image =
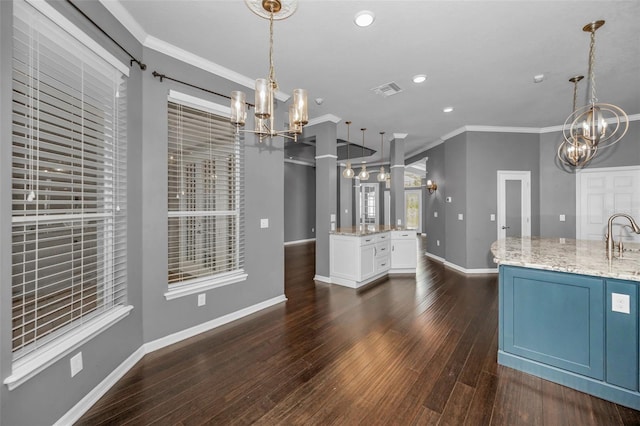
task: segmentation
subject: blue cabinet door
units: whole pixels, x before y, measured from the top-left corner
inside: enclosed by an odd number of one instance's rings
[[[638,321],[637,298],[637,284],[625,281],[607,279],[606,284],[606,303],[605,307],[606,313],[606,382],[632,390],[638,390]],[[620,311],[626,311],[627,303],[619,304],[620,298],[625,298],[628,303],[628,313]],[[615,294],[617,301],[612,300]]]
[[[579,275],[505,266],[501,272],[502,282],[502,295],[501,306],[503,318],[500,325],[502,337],[501,342],[504,351],[556,367],[600,380],[604,380],[604,283],[602,279]]]

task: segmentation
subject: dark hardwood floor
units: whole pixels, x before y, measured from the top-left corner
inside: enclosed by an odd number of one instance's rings
[[[497,275],[466,277],[420,255],[417,277],[394,277],[358,293],[351,289],[314,282],[314,244],[286,246],[285,287],[288,302],[147,355],[78,421],[78,425],[199,425],[203,424],[320,425],[388,424],[497,425],[640,425],[640,412],[632,410],[508,368],[497,365]],[[421,239],[419,253],[423,252]]]

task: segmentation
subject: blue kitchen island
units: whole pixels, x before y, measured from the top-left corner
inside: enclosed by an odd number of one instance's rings
[[[629,243],[621,258],[607,259],[604,242],[553,238],[508,238],[494,242],[491,247],[495,262],[499,264],[499,334],[498,363],[634,409],[640,409],[639,320],[638,302],[640,281],[640,245]]]

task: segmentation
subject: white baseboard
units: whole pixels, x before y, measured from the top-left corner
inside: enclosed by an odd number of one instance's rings
[[[142,345],[113,371],[109,375],[57,421],[53,426],[66,426],[74,423],[83,415],[138,362],[147,354],[162,348],[244,317],[287,300],[286,295],[281,295],[273,298],[209,321]]]
[[[330,277],[320,276],[322,275],[315,275],[313,279],[315,280],[313,281],[318,281],[330,284],[332,283],[332,281]]]
[[[287,300],[286,295],[282,295],[231,313],[180,331],[144,344],[145,353],[149,353],[215,328],[216,328],[264,309]]]
[[[113,386],[139,361],[145,356],[144,344],[132,354],[114,370],[98,385],[92,390],[54,424],[54,426],[64,426],[73,424],[77,421]]]
[[[313,238],[309,239],[305,239],[301,240],[289,241],[284,243],[285,246],[294,245],[303,244],[316,241],[316,238]]]
[[[442,263],[446,267],[456,270],[465,274],[471,275],[476,274],[498,274],[498,268],[489,268],[481,269],[483,268],[469,269],[465,268],[451,262],[446,261],[446,259],[430,253],[425,251],[426,256]]]

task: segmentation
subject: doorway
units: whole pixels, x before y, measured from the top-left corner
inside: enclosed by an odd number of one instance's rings
[[[499,240],[508,237],[527,237],[531,236],[531,198],[530,171],[497,171],[498,188],[497,207],[497,236]]]
[[[640,220],[640,169],[637,165],[630,167],[617,167],[580,170],[576,173],[576,239],[603,240],[607,230],[608,218],[614,213],[625,213],[631,215],[636,221]],[[640,235],[630,232],[627,221],[615,221],[612,234],[616,241],[620,239],[626,242],[640,242]]]

